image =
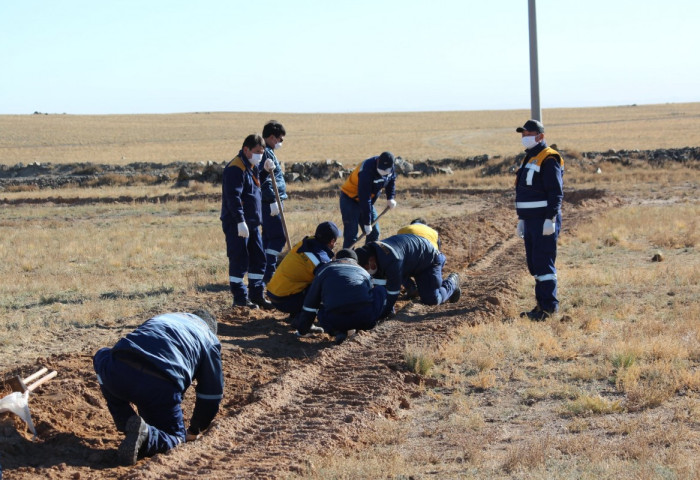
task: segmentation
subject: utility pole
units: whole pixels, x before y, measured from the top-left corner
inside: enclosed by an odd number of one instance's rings
[[[531,97],[531,118],[537,120],[542,121],[539,93],[538,55],[537,42],[536,15],[536,0],[528,0],[529,32],[530,62],[530,75]]]

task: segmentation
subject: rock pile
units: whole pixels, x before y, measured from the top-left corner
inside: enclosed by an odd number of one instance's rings
[[[13,187],[42,189],[72,186],[86,187],[110,185],[153,184],[172,184],[176,187],[188,187],[194,182],[221,183],[223,169],[228,161],[220,163],[210,161],[206,162],[177,162],[166,164],[139,162],[121,165],[82,163],[68,164],[34,163],[27,165],[20,163],[13,166],[0,165],[0,191]],[[591,168],[595,172],[601,162],[616,163],[625,166],[644,161],[654,167],[660,167],[669,162],[697,165],[700,155],[700,147],[686,147],[677,149],[639,150],[610,150],[603,152],[569,152],[561,150],[567,165],[577,165],[585,169]],[[513,173],[522,159],[522,155],[502,159],[484,154],[478,156],[409,162],[400,157],[396,159],[397,175],[413,177],[452,174],[454,170],[482,168],[481,174],[485,176]],[[330,159],[322,162],[302,162],[287,164],[285,170],[285,180],[289,183],[322,180],[328,181],[345,178],[352,173],[352,168],[346,169],[339,161]]]

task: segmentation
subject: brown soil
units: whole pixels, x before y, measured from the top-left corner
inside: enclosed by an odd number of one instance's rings
[[[183,299],[179,308],[219,304],[219,336],[222,344],[226,395],[212,427],[201,439],[127,468],[117,464],[116,451],[121,439],[109,416],[92,368],[91,356],[98,347],[111,345],[126,332],[106,329],[66,332],[51,344],[32,346],[33,351],[58,352],[33,363],[29,352],[13,352],[14,361],[6,359],[4,365],[19,364],[18,368],[3,373],[5,378],[15,374],[29,375],[41,365],[59,371],[58,376],[30,396],[30,409],[39,436],[34,442],[22,421],[10,414],[0,414],[1,461],[6,479],[60,478],[169,478],[201,476],[205,478],[278,478],[292,471],[304,471],[308,455],[337,447],[359,444],[377,416],[394,418],[421,393],[421,382],[431,381],[405,370],[402,353],[408,343],[433,349],[449,339],[461,324],[504,320],[519,276],[525,270],[522,246],[514,234],[515,226],[511,192],[488,192],[481,195],[454,195],[466,212],[475,204],[490,206],[477,214],[460,214],[435,226],[440,232],[447,261],[446,272],[458,271],[462,278],[462,297],[457,303],[431,307],[400,300],[396,317],[367,332],[360,332],[337,347],[327,335],[298,339],[284,322],[284,314],[261,311],[246,313],[229,308],[229,294],[223,289]],[[587,214],[591,206],[612,201],[601,191],[572,192],[567,201],[565,230]],[[191,413],[194,395],[190,388],[183,405],[187,419]]]

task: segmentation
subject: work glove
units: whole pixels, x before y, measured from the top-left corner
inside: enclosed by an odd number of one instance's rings
[[[524,220],[520,219],[517,224],[517,234],[520,238],[524,238],[524,233],[525,227]]]
[[[554,219],[546,219],[544,222],[543,229],[543,233],[542,231],[543,236],[547,236],[551,235],[555,233],[555,226]]]
[[[264,165],[264,169],[268,172],[272,172],[275,168],[275,164],[273,160],[269,158],[265,161]]]
[[[392,209],[396,207],[397,203],[394,199],[388,199],[387,202],[387,207],[388,209]]]
[[[369,235],[370,234],[372,230],[372,226],[370,225],[364,225],[363,224],[362,229],[365,235]]]
[[[241,222],[237,224],[238,230],[238,234],[240,237],[247,238],[249,237],[249,230],[246,223],[245,222]]]
[[[270,204],[270,214],[271,216],[275,216],[279,215],[280,211],[279,207],[276,201],[275,203]]]

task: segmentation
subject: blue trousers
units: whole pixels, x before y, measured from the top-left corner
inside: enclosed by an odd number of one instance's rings
[[[308,288],[307,288],[298,293],[282,297],[277,296],[267,291],[267,297],[274,307],[276,309],[282,312],[292,314],[296,314],[302,311],[305,298]]]
[[[102,348],[94,355],[93,364],[101,390],[118,431],[123,432],[128,418],[136,414],[131,404],[138,408],[138,414],[148,424],[149,436],[143,452],[143,456],[151,456],[168,451],[181,443],[185,442],[186,430],[181,405],[183,393],[174,383],[151,375],[131,366],[114,359],[110,348]]]
[[[263,280],[265,271],[266,261],[260,229],[256,227],[249,227],[249,237],[245,238],[238,235],[237,225],[222,221],[222,227],[225,234],[227,247],[227,255],[229,259],[229,282],[234,301],[243,303],[248,297],[248,290],[244,283],[244,277],[247,272],[250,295],[254,297],[263,295],[265,285]]]
[[[444,265],[447,259],[441,252],[438,256],[438,262],[427,269],[413,275],[420,297],[422,303],[428,305],[438,305],[446,302],[455,290],[455,285],[451,282],[443,279],[442,274]]]
[[[381,286],[375,286],[372,290],[372,303],[362,308],[358,309],[353,305],[349,305],[347,309],[329,311],[321,307],[318,311],[317,316],[319,323],[325,331],[331,334],[335,334],[353,329],[358,330],[369,330],[375,326],[383,311],[386,304],[387,294],[385,287]]]
[[[279,255],[283,249],[286,242],[281,216],[281,214],[274,216],[270,215],[270,204],[262,202],[262,236],[263,246],[266,256],[266,266],[263,280],[266,285],[269,282],[275,272]]]
[[[557,242],[561,227],[561,216],[558,214],[555,226],[555,233],[547,236],[542,235],[544,219],[525,219],[524,240],[528,271],[535,279],[535,293],[537,304],[541,309],[550,312],[558,311],[559,302],[557,298],[557,273],[555,265],[557,250]]]
[[[361,210],[358,202],[341,192],[340,197],[340,207],[343,224],[343,248],[348,248],[356,242],[359,228],[361,226],[360,221]],[[375,223],[370,234],[365,237],[365,243],[375,241],[379,238],[380,232],[379,224]],[[373,205],[371,208],[371,223],[377,219],[377,212]]]

